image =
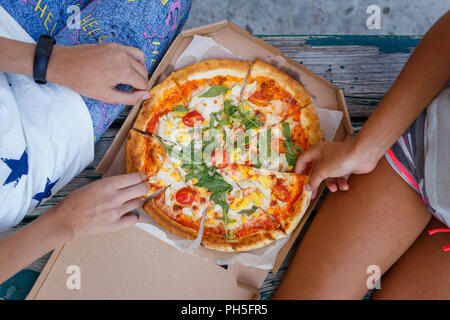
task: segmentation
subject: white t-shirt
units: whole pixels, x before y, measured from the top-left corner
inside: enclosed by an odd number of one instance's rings
[[[6,229],[19,223],[28,211],[49,198],[81,171],[94,159],[94,140],[92,122],[87,108],[80,95],[68,88],[50,83],[43,85],[37,85],[31,77],[17,74],[0,73],[0,231]],[[18,23],[0,6],[0,36],[20,41],[34,43],[34,41]]]

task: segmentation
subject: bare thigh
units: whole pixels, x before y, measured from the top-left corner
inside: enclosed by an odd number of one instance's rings
[[[373,172],[363,175],[353,175],[350,179],[350,190],[345,192],[329,193],[300,244],[283,281],[274,296],[275,299],[361,299],[367,291],[366,281],[368,277],[367,268],[372,265],[377,265],[384,274],[416,240],[430,220],[431,215],[426,209],[419,195],[405,182],[398,176],[383,157]]]
[[[444,252],[441,247],[450,244],[450,233],[440,233],[430,236],[427,231],[432,229],[447,228],[444,224],[433,218],[420,236],[401,258],[394,265],[383,277],[381,281],[381,290],[376,290],[372,299],[450,299],[450,252]]]

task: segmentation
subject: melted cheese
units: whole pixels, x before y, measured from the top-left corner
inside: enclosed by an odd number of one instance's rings
[[[198,111],[202,115],[205,120],[209,122],[211,117],[211,113],[220,111],[222,109],[224,98],[223,94],[213,97],[200,97],[200,95],[193,97],[189,104],[189,109]]]
[[[247,83],[242,93],[242,98],[247,99],[255,92],[256,92],[257,88],[257,82],[255,81],[250,84]]]

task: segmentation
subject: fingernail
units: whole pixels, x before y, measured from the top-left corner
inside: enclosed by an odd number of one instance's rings
[[[145,100],[150,98],[150,96],[149,92],[145,92],[143,95],[143,99]]]
[[[311,191],[312,189],[309,183],[308,182],[305,186],[305,188],[307,191]]]

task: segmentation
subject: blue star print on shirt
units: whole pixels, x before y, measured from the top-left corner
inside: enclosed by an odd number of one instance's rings
[[[12,171],[11,172],[3,184],[4,185],[9,184],[7,183],[15,182],[14,187],[15,188],[19,181],[21,177],[28,174],[28,156],[25,148],[23,153],[20,158],[21,159],[15,160],[17,159],[12,159],[0,158]]]
[[[33,199],[38,201],[38,203],[36,207],[40,205],[41,201],[45,198],[48,198],[52,196],[51,190],[56,184],[59,180],[58,178],[55,182],[51,182],[49,178],[47,178],[47,181],[43,192],[40,192],[33,196],[32,200]]]

